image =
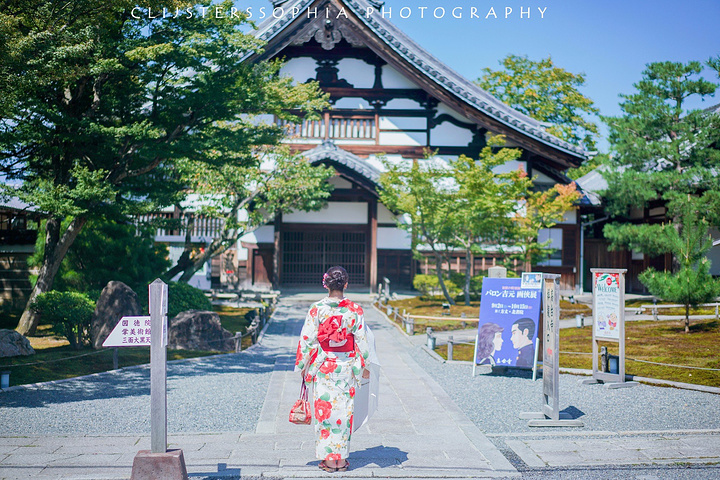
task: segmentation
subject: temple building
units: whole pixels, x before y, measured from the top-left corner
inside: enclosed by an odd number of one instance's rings
[[[272,12],[254,34],[267,43],[262,53],[248,60],[255,61],[281,58],[287,61],[281,72],[300,82],[315,80],[329,94],[332,108],[324,112],[321,119],[288,126],[291,135],[287,142],[313,162],[332,166],[338,174],[331,181],[335,188],[324,211],[300,212],[278,216],[274,222],[242,238],[237,259],[246,266],[247,283],[254,285],[273,283],[279,286],[316,285],[327,267],[338,264],[348,268],[351,285],[372,288],[385,277],[398,286],[410,286],[414,274],[428,267],[412,257],[410,236],[398,227],[395,216],[379,200],[376,186],[383,167],[379,156],[395,162],[422,159],[429,148],[440,158],[455,158],[462,154],[476,158],[488,135],[504,134],[508,146],[522,148],[522,157],[505,169],[523,168],[536,179],[536,188],[548,188],[557,183],[571,183],[563,171],[581,164],[587,152],[547,133],[543,124],[507,106],[442,63],[378,13],[383,4],[372,0],[275,0]],[[540,233],[541,239],[549,239],[556,252],[541,269],[562,274],[563,288],[575,289],[578,279],[580,225],[575,212],[570,212],[561,224]],[[495,260],[490,256],[473,259],[474,270],[486,269]],[[448,268],[464,271],[464,254],[452,259]]]

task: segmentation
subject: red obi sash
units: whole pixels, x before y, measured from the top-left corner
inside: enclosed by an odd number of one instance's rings
[[[322,349],[327,352],[351,352],[355,350],[354,335],[348,332],[346,327],[341,328],[342,316],[334,316],[327,319],[319,325],[318,340]]]

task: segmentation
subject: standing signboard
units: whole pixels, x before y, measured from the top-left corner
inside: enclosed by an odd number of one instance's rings
[[[157,278],[149,287],[149,316],[123,316],[102,345],[106,347],[135,346],[149,346],[151,351],[150,360],[150,388],[151,450],[142,450],[134,457],[131,480],[148,480],[158,478],[188,479],[183,453],[181,449],[167,449],[167,369],[166,365],[168,332],[167,318],[168,306],[168,285]]]
[[[476,337],[473,376],[475,371],[475,365],[510,366],[525,368],[533,368],[535,354],[535,344],[540,308],[540,290],[536,288],[521,288],[521,278],[494,278],[488,277],[483,280],[478,332]]]
[[[624,309],[625,277],[626,269],[591,269],[593,292],[593,316],[592,339],[593,361],[593,379],[583,381],[584,384],[591,384],[601,382],[605,382],[607,388],[615,388],[635,386],[638,382],[625,382],[625,320]],[[598,367],[599,341],[618,343],[619,347],[617,372],[610,372],[600,371]]]
[[[581,421],[570,418],[559,410],[559,346],[560,292],[559,286],[560,274],[543,274],[542,302],[543,320],[543,387],[541,412],[520,413],[520,418],[529,419],[528,426],[546,427],[551,426],[584,426]]]

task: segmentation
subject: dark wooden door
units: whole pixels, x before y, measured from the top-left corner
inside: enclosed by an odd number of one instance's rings
[[[281,265],[281,284],[288,286],[317,285],[321,284],[323,274],[332,266],[343,266],[348,271],[350,285],[366,286],[367,250],[367,233],[360,231],[307,231],[291,230],[282,232]]]

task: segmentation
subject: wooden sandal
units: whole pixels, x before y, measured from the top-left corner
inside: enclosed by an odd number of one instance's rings
[[[325,460],[324,460],[319,463],[318,467],[322,470],[329,473],[333,473],[337,471],[338,471],[338,469],[333,467],[328,466],[325,462]]]

